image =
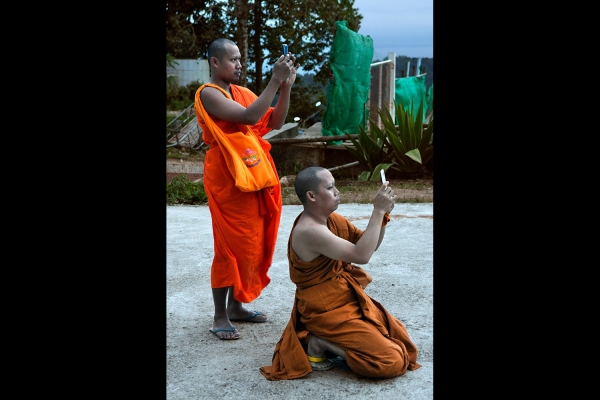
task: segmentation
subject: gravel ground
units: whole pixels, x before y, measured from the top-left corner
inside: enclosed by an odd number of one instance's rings
[[[282,216],[274,259],[270,272],[271,282],[263,291],[259,298],[246,306],[250,309],[264,311],[271,319],[263,324],[235,323],[243,337],[234,341],[219,341],[208,329],[212,325],[213,307],[209,276],[213,252],[212,228],[208,206],[167,206],[167,377],[167,400],[210,399],[346,399],[351,396],[361,399],[391,399],[420,400],[433,398],[433,203],[397,203],[386,231],[385,239],[368,264],[363,266],[373,276],[373,281],[367,288],[367,293],[382,304],[405,324],[411,338],[419,349],[418,361],[423,367],[394,379],[378,380],[357,377],[350,371],[336,368],[325,372],[314,372],[301,379],[281,381],[268,381],[260,374],[259,367],[270,364],[275,345],[289,319],[296,287],[289,279],[286,253],[287,241],[294,219],[302,211],[302,206],[291,205],[283,207]],[[352,220],[355,225],[362,229],[366,227],[373,206],[369,204],[341,204],[337,211]]]

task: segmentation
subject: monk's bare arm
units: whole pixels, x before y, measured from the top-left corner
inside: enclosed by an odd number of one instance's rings
[[[360,249],[354,244],[333,234],[325,225],[315,225],[303,226],[299,225],[294,228],[292,239],[292,247],[299,258],[306,262],[311,261],[320,255],[324,255],[333,259],[356,263],[361,263],[362,258],[360,254]]]
[[[393,192],[385,184],[381,187],[374,199],[374,208],[369,222],[360,239],[354,244],[335,235],[324,225],[300,222],[294,229],[292,240],[292,246],[297,255],[304,261],[310,261],[321,254],[333,259],[358,264],[366,264],[383,239],[385,229],[381,225],[385,212],[390,212],[393,207]]]
[[[382,242],[385,235],[386,226],[382,226],[380,230],[379,239],[375,250],[377,250]]]
[[[297,71],[300,66],[301,65],[297,64],[292,69],[290,75],[281,85],[279,97],[270,119],[268,126],[273,129],[279,129],[283,126],[286,117],[288,113],[290,100],[291,88],[296,78]],[[292,64],[295,63],[296,57],[292,57]]]
[[[285,61],[287,57],[281,56],[276,62],[273,68],[273,74],[266,88],[258,97],[255,101],[246,108],[238,103],[224,96],[222,92],[215,88],[207,87],[202,90],[200,94],[201,100],[204,107],[211,116],[224,120],[241,124],[252,125],[256,124],[268,110],[282,82],[288,78],[293,67]]]

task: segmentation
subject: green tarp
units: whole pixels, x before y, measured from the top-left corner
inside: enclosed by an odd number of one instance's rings
[[[433,109],[433,103],[434,95],[433,90],[434,92],[434,86],[433,81],[430,85],[430,86],[427,93],[427,102],[428,110],[430,113]]]
[[[329,62],[334,76],[328,83],[326,91],[327,105],[322,118],[322,136],[336,136],[359,133],[359,126],[364,126],[365,116],[365,104],[368,99],[370,87],[370,67],[374,52],[372,37],[360,35],[346,27],[346,21],[336,21],[336,30],[329,58]],[[331,141],[330,144],[339,145],[343,141]]]
[[[395,102],[399,104],[402,103],[404,110],[409,111],[415,116],[421,103],[423,103],[423,121],[425,121],[428,110],[432,108],[433,92],[433,84],[431,85],[429,91],[426,91],[425,84],[425,75],[417,76],[401,78],[396,78],[395,83]]]
[[[337,136],[359,133],[359,126],[365,127],[366,117],[365,104],[368,100],[371,80],[371,73],[370,69],[374,51],[373,41],[371,37],[359,34],[346,27],[346,21],[336,21],[336,30],[329,58],[329,62],[334,77],[329,80],[326,90],[327,105],[321,120],[322,124],[321,132],[323,136]],[[415,117],[420,104],[423,103],[423,121],[426,120],[428,110],[432,109],[433,101],[433,83],[428,90],[425,89],[425,75],[401,78],[395,78],[395,102],[403,104],[405,110],[410,110]],[[339,145],[343,141],[331,141],[330,144]]]

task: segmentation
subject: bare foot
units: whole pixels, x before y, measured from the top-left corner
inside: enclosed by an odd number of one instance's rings
[[[311,333],[307,347],[307,354],[313,357],[323,357],[326,350],[346,360],[346,354],[344,350],[336,345],[327,340],[317,336]]]
[[[222,340],[232,340],[237,339],[242,336],[232,323],[226,318],[213,318],[213,327],[209,330]]]
[[[325,349],[322,345],[324,344],[325,340],[311,334],[307,347],[307,355],[311,366],[313,371],[326,371],[332,369],[335,365],[325,357]]]
[[[312,357],[319,358],[324,356],[325,348],[323,348],[322,344],[324,340],[312,334],[311,333],[307,347],[307,354],[311,356]]]
[[[259,311],[250,311],[241,306],[235,308],[227,309],[228,316],[230,321],[255,322],[259,323],[261,322],[265,322],[269,319],[267,315]]]

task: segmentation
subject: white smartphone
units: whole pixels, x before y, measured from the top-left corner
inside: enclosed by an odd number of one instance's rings
[[[382,183],[386,181],[385,173],[384,169],[381,169],[380,171],[382,182]]]

